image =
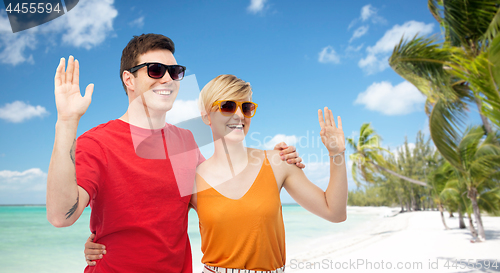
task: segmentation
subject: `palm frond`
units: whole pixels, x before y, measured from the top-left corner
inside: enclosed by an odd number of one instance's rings
[[[498,51],[491,52],[491,50],[482,53],[475,57],[464,54],[459,50],[453,55],[450,65],[451,68],[450,73],[460,79],[473,91],[475,98],[479,100],[481,105],[481,113],[486,116],[498,126],[500,126],[500,120],[495,118],[500,115],[500,94],[498,90],[498,87],[492,74],[496,73],[500,75],[499,69],[497,68],[500,64],[491,63],[491,61],[500,61],[500,45]],[[500,44],[500,39],[495,42]],[[468,101],[471,97],[467,97]]]
[[[453,99],[458,98],[458,95],[452,87],[453,83],[452,79],[446,69],[450,61],[451,57],[449,48],[440,46],[434,38],[424,38],[415,36],[412,40],[407,40],[401,39],[400,43],[395,47],[391,56],[389,59],[389,63],[393,70],[405,79],[417,87],[418,90],[427,97],[431,104],[435,102],[438,98],[446,98]]]
[[[497,11],[490,23],[490,24],[487,29],[482,38],[481,41],[482,44],[487,44],[498,36],[498,34],[500,31],[500,9],[497,9]]]
[[[461,164],[458,149],[458,144],[460,140],[460,129],[463,125],[465,116],[463,102],[459,101],[451,102],[444,101],[443,99],[439,99],[437,103],[435,104],[431,113],[429,122],[431,137],[436,147],[444,158],[457,169],[463,170],[463,166]]]
[[[500,215],[500,188],[493,188],[495,189],[491,189],[484,192],[480,192],[477,200],[478,204],[479,207],[489,213],[497,216]]]
[[[492,82],[492,88],[487,90],[488,92],[484,94],[488,98],[488,102],[485,106],[484,110],[488,115],[494,124],[495,123],[500,128],[500,93],[499,89],[500,85],[500,34],[491,42],[487,53],[488,65],[488,72],[489,78]]]
[[[478,50],[474,48],[488,30],[493,19],[497,13],[499,1],[497,0],[458,0],[456,1],[443,1],[443,22],[447,27],[446,40],[450,42],[452,46],[463,47],[467,48],[472,51]]]
[[[442,19],[442,4],[443,6],[442,0],[429,0],[428,3],[428,7],[431,13],[436,20],[441,24],[443,20]]]
[[[464,135],[460,141],[457,147],[457,151],[459,154],[460,159],[462,163],[462,166],[471,164],[474,161],[477,150],[477,148],[480,144],[481,140],[485,134],[485,132],[482,127],[476,126],[472,126],[474,127],[469,127],[465,130]]]
[[[488,60],[489,60],[491,76],[496,84],[497,89],[500,85],[500,35],[498,35],[490,44],[488,52]]]
[[[354,139],[350,138],[346,138],[347,143],[351,149],[355,150],[356,152],[357,148],[357,144]]]

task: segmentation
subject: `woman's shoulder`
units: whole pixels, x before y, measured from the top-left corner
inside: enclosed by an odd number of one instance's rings
[[[277,171],[281,171],[285,173],[289,173],[289,172],[300,168],[297,168],[295,164],[290,164],[286,162],[286,161],[281,158],[283,157],[280,153],[282,152],[279,150],[268,150],[267,153],[267,158],[270,164],[273,168],[273,170]]]
[[[276,150],[266,150],[266,151],[268,158],[270,157],[279,156],[280,151]]]

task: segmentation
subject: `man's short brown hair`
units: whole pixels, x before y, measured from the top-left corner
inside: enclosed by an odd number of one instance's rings
[[[173,41],[169,38],[163,35],[159,34],[143,34],[139,36],[134,36],[123,50],[122,53],[120,69],[120,77],[122,81],[123,86],[127,95],[128,95],[126,86],[123,80],[123,72],[127,69],[129,69],[139,64],[138,63],[139,56],[153,50],[169,50],[173,55],[175,51],[175,47]]]

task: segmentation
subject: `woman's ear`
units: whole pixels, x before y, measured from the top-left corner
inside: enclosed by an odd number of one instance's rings
[[[201,116],[203,121],[205,124],[210,126],[211,124],[211,120],[210,115],[206,112],[201,112]]]

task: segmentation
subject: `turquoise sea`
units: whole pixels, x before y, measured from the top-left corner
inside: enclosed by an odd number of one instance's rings
[[[70,273],[82,272],[86,265],[83,252],[85,242],[90,234],[89,228],[90,208],[86,209],[81,217],[73,226],[64,228],[55,228],[47,221],[45,206],[0,206],[0,273],[30,273],[61,272]],[[283,214],[286,232],[286,241],[287,247],[299,244],[306,240],[349,231],[380,217],[379,211],[348,208],[348,220],[339,224],[333,224],[314,215],[297,205],[283,205]],[[200,268],[202,254],[200,250],[201,241],[198,226],[198,219],[195,211],[191,211],[189,215],[189,233],[193,254],[193,264],[195,268]]]

